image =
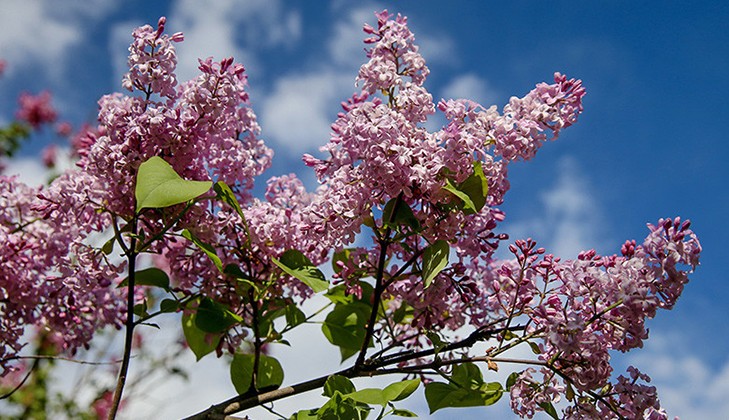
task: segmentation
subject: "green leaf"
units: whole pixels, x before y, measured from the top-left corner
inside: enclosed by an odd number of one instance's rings
[[[328,289],[329,284],[324,275],[319,269],[315,267],[305,255],[296,249],[291,249],[284,252],[280,259],[272,258],[273,262],[278,266],[286,273],[298,279],[310,287],[317,293]]]
[[[242,270],[237,264],[230,263],[225,266],[223,270],[223,273],[239,279],[249,279],[249,278]]]
[[[242,209],[236,197],[232,190],[225,182],[221,181],[217,181],[213,186],[214,191],[215,191],[218,198],[223,201],[227,204],[232,207],[241,218],[245,219]]]
[[[284,376],[284,372],[281,365],[277,359],[263,354],[259,355],[259,362],[258,375],[256,383],[259,390],[270,390],[279,388],[283,382]]]
[[[442,349],[448,345],[448,343],[443,341],[438,333],[434,331],[426,331],[425,333],[426,337],[430,340],[433,346],[434,350],[434,354],[437,356],[441,349]]]
[[[323,388],[323,395],[328,397],[332,397],[336,391],[338,391],[343,394],[349,394],[355,392],[356,388],[349,378],[339,375],[331,375],[327,380]]]
[[[484,383],[482,374],[479,368],[473,363],[463,363],[454,367],[450,383],[433,382],[426,385],[425,395],[431,414],[440,409],[448,407],[465,407],[486,406],[494,404],[502,397],[503,389],[499,382]]]
[[[320,420],[365,420],[371,408],[367,406],[363,406],[351,399],[344,397],[339,391],[335,391],[334,395],[317,411],[317,418]]]
[[[230,366],[230,373],[231,381],[239,395],[240,394],[244,394],[249,390],[253,379],[253,369],[255,357],[251,354],[242,354],[236,353],[234,356]]]
[[[357,353],[361,348],[365,338],[366,332],[365,326],[369,320],[372,307],[362,302],[356,301],[348,304],[337,304],[333,310],[328,314],[322,326],[322,331],[329,342],[339,347],[342,358],[342,362]]]
[[[158,268],[153,267],[135,272],[135,286],[150,286],[162,288],[166,291],[170,291],[169,284],[169,278],[167,273]],[[129,279],[125,278],[119,285],[119,288],[128,286]]]
[[[366,404],[371,404],[384,405],[388,404],[386,400],[381,389],[371,388],[367,388],[345,395],[345,397],[353,399],[355,401]]]
[[[230,372],[231,380],[236,390],[239,394],[243,394],[249,390],[252,383],[254,368],[255,356],[251,354],[236,353],[230,366]],[[256,382],[256,390],[268,390],[277,389],[283,381],[284,375],[283,369],[277,359],[260,353],[259,357],[258,374]]]
[[[197,312],[185,312],[182,317],[182,324],[183,332],[189,347],[193,352],[195,354],[198,361],[203,357],[215,350],[221,338],[220,334],[210,334],[198,328],[196,325]]]
[[[294,327],[300,325],[306,321],[306,316],[303,311],[302,311],[295,305],[292,304],[285,307],[285,314],[286,322],[289,327]]]
[[[465,214],[471,214],[478,213],[485,205],[488,193],[488,181],[483,171],[481,161],[475,161],[473,167],[475,172],[461,183],[456,185],[449,179],[446,180],[446,185],[442,188],[451,193],[461,200],[461,208]]]
[[[553,403],[547,402],[543,402],[538,404],[550,417],[556,420],[559,420],[559,416],[556,410],[552,404]]]
[[[140,212],[144,208],[162,208],[186,202],[203,194],[209,190],[212,185],[212,181],[190,181],[182,179],[169,164],[162,158],[155,156],[140,165],[137,175],[135,188],[136,212]]]
[[[113,252],[114,246],[116,239],[116,237],[112,237],[112,238],[105,242],[101,249],[102,251],[105,255],[109,255]]]
[[[142,318],[148,317],[149,315],[147,311],[147,307],[146,300],[144,302],[134,305],[133,309],[133,313],[139,317]]]
[[[202,250],[211,260],[218,269],[219,271],[223,272],[223,268],[221,259],[218,256],[215,250],[215,248],[208,244],[203,242],[189,231],[188,229],[184,229],[181,233],[183,237],[184,237],[192,242]]]
[[[164,313],[176,312],[179,308],[179,304],[176,300],[172,299],[163,299],[160,303],[160,311]]]
[[[425,287],[427,288],[435,277],[447,266],[448,262],[450,248],[447,242],[443,240],[438,240],[426,248],[423,253],[423,264],[422,275]]]
[[[413,308],[403,301],[398,308],[394,312],[392,316],[393,321],[397,324],[403,323],[407,319],[411,319],[414,312]]]
[[[501,398],[503,391],[499,383],[482,384],[476,388],[469,389],[457,387],[453,385],[437,382],[426,384],[425,392],[426,400],[428,404],[431,414],[440,409],[450,407],[465,407],[488,406],[494,404]]]
[[[371,302],[374,289],[372,285],[364,281],[360,281],[359,284],[362,290],[362,299],[357,299],[355,295],[349,294],[346,293],[346,285],[341,284],[330,289],[323,295],[334,304],[348,304],[356,301],[365,302]]]
[[[417,231],[420,227],[420,223],[410,207],[402,200],[398,198],[393,198],[387,202],[383,210],[382,220],[385,227],[396,228],[400,226],[408,226],[413,231]],[[399,199],[401,201],[395,210],[395,206],[397,203]]]
[[[507,379],[506,384],[506,390],[510,392],[511,387],[515,384],[520,374],[520,372],[512,372]]]
[[[317,409],[310,409],[306,410],[301,410],[293,414],[290,418],[290,420],[318,420],[317,411]]]
[[[481,161],[474,161],[474,173],[459,185],[458,189],[466,194],[470,199],[472,206],[467,205],[464,209],[466,214],[478,213],[485,205],[488,193],[488,182],[482,168]]]
[[[367,404],[373,404],[385,406],[392,401],[398,401],[406,398],[412,394],[418,387],[420,383],[420,379],[414,379],[394,383],[389,385],[383,389],[369,388],[347,394],[344,396],[359,402]]]
[[[528,343],[532,351],[535,355],[537,355],[541,354],[541,350],[537,344],[533,342],[529,341]]]
[[[461,387],[466,387],[470,384],[483,384],[483,378],[482,373],[476,364],[469,362],[456,365],[453,369],[451,380]]]
[[[209,298],[203,297],[200,301],[197,308],[196,327],[203,331],[210,333],[222,333],[237,323],[242,322],[243,318],[231,311],[225,306],[216,302]]]
[[[391,413],[391,414],[395,416],[406,417],[414,418],[415,417],[419,417],[414,413],[408,410],[395,408]]]
[[[451,180],[447,179],[446,184],[443,189],[449,192],[454,195],[462,201],[462,207],[466,212],[466,209],[475,209],[476,206],[468,195],[464,192],[460,191],[458,187],[453,184]]]
[[[575,393],[571,383],[567,382],[566,387],[566,391],[565,395],[567,400],[570,401],[574,401],[575,395]]]

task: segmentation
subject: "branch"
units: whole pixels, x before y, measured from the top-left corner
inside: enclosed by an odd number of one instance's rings
[[[108,419],[111,420],[115,419],[118,411],[121,400],[130,362],[131,354],[131,350],[133,343],[133,331],[135,326],[133,309],[134,305],[135,270],[137,251],[136,252],[137,239],[137,223],[138,217],[136,214],[132,221],[132,233],[128,256],[128,272],[129,272],[127,289],[127,313],[124,351],[122,361],[111,407],[109,412]]]
[[[323,387],[329,377],[335,375],[343,376],[348,378],[376,376],[394,373],[398,371],[388,371],[380,368],[406,361],[413,360],[440,352],[444,352],[472,346],[477,342],[488,338],[493,335],[504,331],[508,328],[499,328],[492,330],[476,330],[465,339],[447,346],[439,350],[433,348],[417,352],[407,351],[390,356],[362,366],[355,365],[349,368],[294,385],[258,394],[245,393],[231,398],[221,403],[214,405],[203,411],[186,418],[185,420],[215,420],[230,419],[227,415],[232,414],[270,402]],[[524,326],[512,326],[507,329],[511,331],[523,330]],[[490,359],[506,361],[515,359]]]
[[[388,221],[383,220],[383,224],[388,225],[382,238],[379,242],[380,246],[380,255],[379,255],[375,287],[373,293],[373,298],[372,309],[367,327],[365,338],[355,364],[356,369],[364,363],[369,343],[373,336],[381,299],[381,295],[385,288],[383,283],[384,273],[387,257],[387,249],[390,243],[390,239],[391,229],[388,224],[393,223],[399,207],[402,203],[403,192],[401,192],[398,196],[393,206],[393,209]]]
[[[106,362],[95,362],[82,360],[78,360],[66,357],[61,356],[45,355],[29,355],[25,356],[14,356],[3,359],[1,361],[18,360],[27,360],[25,359],[36,360],[42,359],[51,360],[57,360],[66,361],[78,364],[87,365],[108,365],[117,364],[122,362],[122,360],[117,360]]]
[[[224,419],[226,415],[231,414],[269,402],[275,401],[282,398],[323,387],[329,377],[333,375],[340,375],[350,378],[358,376],[355,370],[351,368],[333,374],[324,376],[294,385],[252,396],[245,394],[239,395],[221,403],[213,406],[206,410],[185,419],[186,420]]]

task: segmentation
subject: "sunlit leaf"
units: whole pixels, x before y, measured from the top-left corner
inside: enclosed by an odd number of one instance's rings
[[[340,375],[331,375],[327,380],[323,388],[323,395],[328,397],[332,397],[336,390],[343,394],[348,394],[352,393],[356,391],[355,387],[350,379]]]
[[[178,175],[169,163],[160,157],[154,156],[140,165],[137,175],[135,188],[136,208],[137,213],[144,208],[162,208],[186,202],[203,194],[209,190],[212,185],[212,181],[194,181],[186,180]]]
[[[181,232],[181,235],[192,242],[202,250],[210,259],[218,269],[221,273],[223,270],[222,262],[220,258],[217,254],[214,247],[202,241],[194,235],[189,230],[185,229]]]
[[[313,289],[317,293],[328,289],[329,284],[322,272],[315,266],[311,262],[304,254],[295,249],[291,249],[284,252],[279,259],[273,258],[273,262],[286,273],[296,278]]]

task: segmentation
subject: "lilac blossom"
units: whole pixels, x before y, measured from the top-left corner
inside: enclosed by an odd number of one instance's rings
[[[41,125],[54,122],[57,118],[57,113],[51,102],[51,93],[46,91],[36,95],[32,95],[28,93],[23,93],[19,96],[18,101],[20,107],[16,114],[16,118],[27,123],[35,129],[38,129]]]

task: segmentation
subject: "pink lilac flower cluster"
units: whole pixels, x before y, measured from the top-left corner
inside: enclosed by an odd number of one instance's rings
[[[493,275],[479,267],[470,267],[472,277],[482,273],[486,292],[481,296],[483,307],[488,308],[488,316],[495,320],[502,316],[519,317],[530,320],[526,334],[540,338],[540,359],[565,375],[578,392],[597,392],[608,385],[612,373],[609,350],[624,352],[639,347],[648,336],[645,320],[654,317],[658,308],[670,308],[688,280],[687,275],[697,267],[701,247],[694,233],[689,229],[690,223],[676,219],[660,219],[657,225],[648,225],[650,233],[641,246],[630,240],[622,248],[623,255],[602,257],[591,251],[581,253],[577,260],[562,262],[534,246],[531,241],[518,241],[512,250],[517,258],[514,262],[503,264]],[[633,385],[628,385],[625,379],[619,379],[612,392],[620,396],[612,405],[603,404],[601,418],[616,418],[615,406],[631,412],[625,418],[651,418],[659,412],[655,389],[634,385],[637,379],[650,380],[631,370]],[[512,388],[512,406],[517,414],[531,416],[542,400],[534,385],[535,381],[530,374],[518,380],[516,388]],[[585,414],[585,404],[578,404],[567,411],[577,418],[597,418],[592,414]],[[551,381],[554,373],[543,368],[543,377]],[[639,394],[643,400],[628,395]],[[534,398],[524,398],[525,392]],[[593,402],[592,409],[598,409]]]
[[[159,18],[157,29],[147,25],[137,28],[133,33],[134,42],[129,48],[130,54],[128,60],[129,71],[123,78],[122,84],[125,89],[132,91],[154,92],[164,97],[174,99],[177,95],[175,88],[177,81],[174,73],[177,62],[176,55],[172,42],[181,42],[184,38],[183,33],[175,33],[171,37],[163,35],[166,18]]]
[[[647,385],[651,380],[649,376],[642,373],[631,365],[628,369],[629,378],[621,375],[617,378],[616,383],[611,386],[606,394],[601,396],[597,401],[586,399],[566,408],[564,414],[566,419],[583,420],[599,418],[604,419],[634,419],[657,420],[668,420],[670,416],[661,408],[655,387]]]
[[[23,93],[18,97],[19,109],[16,114],[16,118],[27,123],[35,129],[38,129],[41,125],[54,122],[57,118],[57,112],[51,104],[51,93],[46,91],[36,95],[32,95],[28,93]]]
[[[331,141],[320,149],[329,156],[325,161],[306,154],[303,161],[313,168],[323,185],[313,202],[310,220],[312,233],[323,236],[337,235],[326,240],[334,247],[353,241],[361,226],[361,221],[389,200],[398,196],[415,211],[420,223],[429,228],[426,236],[431,239],[459,237],[459,254],[478,254],[485,246],[485,237],[495,246],[493,229],[504,215],[493,206],[500,204],[509,186],[506,176],[506,164],[516,156],[504,150],[518,149],[513,144],[519,143],[520,158],[530,159],[546,137],[545,131],[552,131],[555,138],[560,129],[573,123],[581,109],[581,99],[584,93],[580,82],[556,73],[554,85],[541,84],[523,99],[513,98],[501,116],[494,107],[484,110],[478,104],[463,100],[441,101],[438,107],[450,121],[440,132],[431,133],[421,126],[435,110],[432,97],[423,86],[429,72],[403,16],[393,16],[384,11],[377,14],[378,27],[366,26],[369,61],[361,67],[358,78],[364,90],[342,105],[343,111],[333,125]],[[467,217],[457,211],[445,216],[436,205],[452,202],[454,198],[443,189],[448,178],[460,183],[473,173],[474,159],[480,160],[489,184],[488,207],[483,213]]]
[[[428,132],[421,124],[436,111],[432,97],[423,86],[429,72],[403,16],[394,17],[385,11],[377,13],[378,27],[366,26],[369,61],[361,67],[357,80],[364,89],[342,104],[343,110],[333,125],[331,141],[320,149],[330,157],[322,160],[306,154],[303,161],[313,168],[323,184],[308,210],[309,232],[335,248],[351,243],[359,232],[363,221],[376,215],[386,202],[396,198],[411,208],[423,229],[422,238],[410,237],[405,248],[393,244],[387,249],[390,257],[402,261],[409,261],[414,252],[439,239],[450,241],[461,263],[473,259],[488,263],[499,242],[506,237],[493,232],[505,215],[497,208],[508,189],[507,166],[510,160],[531,158],[551,132],[554,140],[561,129],[574,123],[582,109],[581,102],[584,92],[580,82],[557,73],[554,84],[540,84],[523,98],[513,98],[501,114],[493,107],[486,109],[469,100],[441,100],[437,107],[448,120],[447,126],[435,133]],[[388,288],[388,295],[415,308],[413,328],[427,327],[457,329],[463,325],[475,298],[461,289],[477,290],[477,283],[467,278],[455,282],[452,278],[464,275],[454,264],[453,271],[443,272],[426,290],[418,275],[403,279]],[[486,207],[474,214],[447,210],[456,198],[444,190],[447,182],[460,183],[474,173],[474,160],[479,161],[489,186]],[[379,250],[377,245],[369,250],[370,256],[344,267],[338,275],[349,283],[363,273],[373,272]],[[398,272],[398,266],[388,268],[390,276]]]
[[[125,318],[123,292],[115,287],[122,277],[125,264],[103,254],[95,238],[109,233],[113,223],[129,221],[135,212],[134,189],[136,172],[140,164],[152,156],[162,156],[185,178],[222,180],[235,189],[241,202],[246,202],[255,177],[269,166],[272,153],[257,136],[260,129],[249,106],[244,68],[229,58],[217,63],[209,59],[200,61],[200,77],[178,86],[175,74],[176,56],[172,43],[182,41],[182,35],[164,35],[164,17],[155,30],[146,25],[133,33],[135,41],[130,48],[130,72],[124,77],[124,86],[142,96],[108,95],[100,99],[99,126],[85,128],[74,139],[74,149],[79,169],[61,174],[49,187],[32,192],[14,179],[3,179],[2,187],[9,190],[2,213],[9,220],[4,226],[4,242],[10,243],[3,266],[28,276],[27,281],[3,283],[3,331],[4,355],[12,355],[22,347],[22,325],[38,325],[49,330],[61,349],[71,352],[89,342],[95,330],[106,325],[122,326]],[[199,261],[206,257],[199,251],[193,253],[170,237],[153,244],[152,251],[172,255],[171,276],[190,268],[187,260]],[[204,206],[199,204],[179,223],[207,239],[218,239],[210,234],[226,224]],[[26,96],[23,117],[30,123],[49,120],[48,95],[42,95],[38,100]],[[150,237],[159,232],[166,212],[151,212],[140,228]],[[206,272],[192,269],[198,279]],[[22,216],[12,212],[25,208]],[[203,265],[207,269],[211,265],[208,259]],[[141,300],[144,292],[140,287],[138,294]]]
[[[5,375],[12,366],[12,357],[16,356],[24,345],[24,335],[32,325],[38,327],[59,352],[73,353],[78,347],[87,347],[95,330],[107,325],[121,326],[125,316],[120,292],[108,286],[119,276],[119,266],[105,264],[101,252],[88,244],[76,240],[85,233],[83,225],[72,223],[60,226],[44,218],[44,213],[39,210],[39,189],[27,187],[16,179],[2,176],[0,180],[0,240],[4,245],[0,251],[0,324],[0,376]]]

